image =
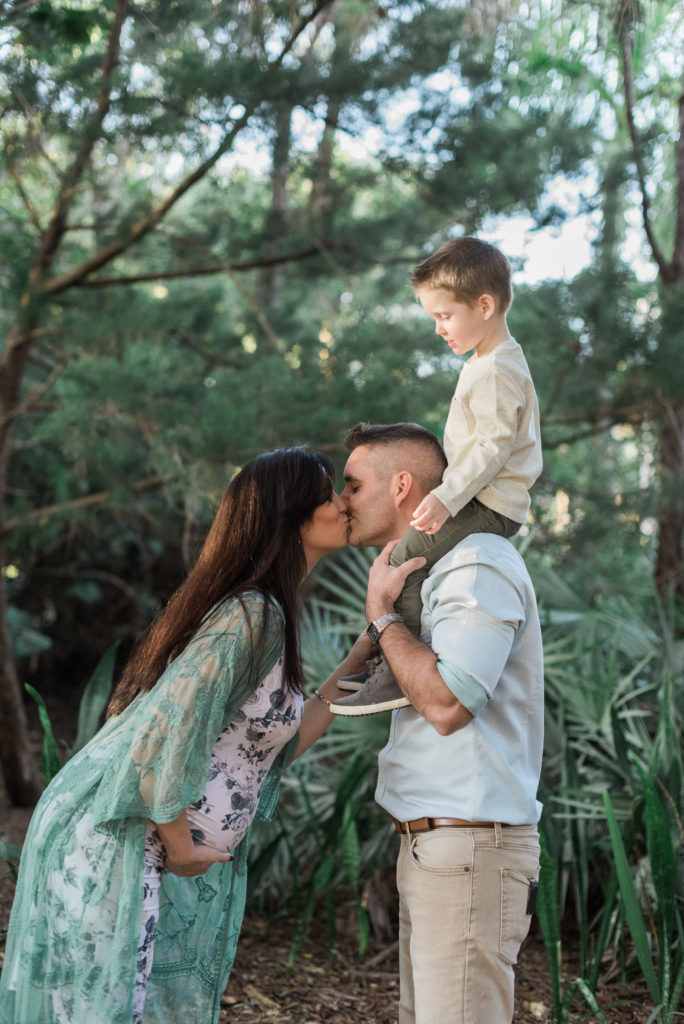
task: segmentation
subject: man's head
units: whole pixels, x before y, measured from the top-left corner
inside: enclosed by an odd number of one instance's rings
[[[375,425],[360,423],[349,431],[344,443],[350,453],[344,472],[345,486],[342,496],[347,502],[350,514],[350,543],[355,546],[380,546],[403,535],[408,528],[414,510],[425,495],[440,484],[446,464],[446,457],[436,436],[418,424],[404,423]]]
[[[416,292],[441,290],[450,293],[456,301],[473,307],[482,295],[489,295],[495,300],[497,313],[505,314],[512,302],[511,272],[508,260],[497,248],[488,243],[469,236],[450,240],[413,270],[408,281]]]

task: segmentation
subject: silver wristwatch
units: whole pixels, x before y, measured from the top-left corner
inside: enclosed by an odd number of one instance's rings
[[[397,613],[392,612],[383,615],[368,624],[366,632],[372,643],[377,643],[380,636],[384,629],[393,622],[399,622],[403,621],[402,616]]]

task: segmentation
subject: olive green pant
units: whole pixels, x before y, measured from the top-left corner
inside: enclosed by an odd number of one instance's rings
[[[390,557],[390,564],[397,566],[416,556],[426,557],[426,565],[408,576],[401,594],[395,604],[395,610],[402,616],[408,627],[417,637],[420,633],[420,625],[422,609],[421,587],[431,568],[450,550],[469,535],[477,533],[493,533],[507,538],[517,533],[521,525],[484,505],[476,499],[472,499],[456,516],[449,518],[435,534],[431,535],[412,528],[401,538]]]

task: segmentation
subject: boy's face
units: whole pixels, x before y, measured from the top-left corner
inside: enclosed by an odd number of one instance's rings
[[[494,301],[490,295],[483,295],[471,306],[455,299],[452,293],[443,289],[430,289],[425,288],[416,290],[417,297],[426,312],[434,319],[436,326],[436,333],[444,339],[453,352],[460,355],[472,350],[478,350],[478,354],[484,354],[483,348],[487,348],[491,333],[492,319],[497,310]]]

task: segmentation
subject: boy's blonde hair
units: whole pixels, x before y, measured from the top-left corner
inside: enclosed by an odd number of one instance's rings
[[[491,294],[499,303],[499,312],[506,312],[512,301],[511,270],[507,259],[502,252],[492,245],[473,237],[467,236],[448,241],[440,249],[417,266],[410,274],[409,281],[415,291],[423,289],[442,289],[450,292],[458,302],[473,305],[482,294]]]

